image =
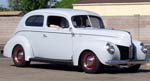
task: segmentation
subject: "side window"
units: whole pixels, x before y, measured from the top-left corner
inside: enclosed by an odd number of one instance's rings
[[[26,26],[35,26],[42,27],[43,25],[44,20],[44,16],[40,15],[33,15],[35,16],[30,16],[26,21],[26,23],[25,21]]]
[[[51,28],[68,28],[69,26],[69,24],[66,18],[58,16],[48,16],[47,22],[47,26]]]
[[[99,28],[104,28],[104,25],[102,19],[98,17],[94,16],[89,16],[92,24],[92,26]]]

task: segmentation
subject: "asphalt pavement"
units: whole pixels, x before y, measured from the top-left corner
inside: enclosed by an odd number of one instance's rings
[[[4,57],[3,54],[0,53],[0,58],[3,58]]]
[[[140,70],[138,72],[134,73],[128,73],[123,70],[117,69],[107,69],[109,70],[102,72],[104,73],[94,74],[88,74],[83,72],[79,72],[76,68],[76,67],[60,65],[55,65],[44,63],[34,62],[33,61],[29,67],[27,67],[23,68],[14,66],[12,59],[8,58],[0,58],[0,81],[150,81],[150,67],[144,66],[142,66]]]
[[[45,63],[35,62],[31,62],[31,64],[30,66],[25,68],[21,68],[14,66],[14,65],[11,58],[4,58],[1,53],[0,56],[0,81],[150,81],[150,64],[147,64],[143,65],[139,71],[135,73],[128,73],[121,69],[113,68],[107,70],[102,73],[96,74],[88,74],[83,72],[79,72],[77,68],[77,67],[61,65],[57,65]],[[149,53],[150,55],[150,52]]]

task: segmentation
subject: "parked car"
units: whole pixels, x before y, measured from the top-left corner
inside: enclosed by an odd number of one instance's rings
[[[101,18],[98,14],[88,11],[72,9],[59,9],[55,8],[57,9],[43,9],[32,11],[26,14],[21,20],[18,25],[14,34],[7,43],[4,48],[4,56],[8,57],[12,57],[14,64],[18,67],[23,67],[29,65],[31,61],[37,61],[55,63],[59,63],[70,64],[74,66],[77,66],[82,67],[83,71],[87,72],[88,73],[95,73],[100,72],[104,67],[102,66],[115,66],[120,67],[125,66],[127,71],[138,71],[138,70],[143,63],[147,62],[146,58],[147,54],[147,50],[142,42],[134,40],[133,40],[131,35],[129,32],[125,31],[110,29],[106,29]]]

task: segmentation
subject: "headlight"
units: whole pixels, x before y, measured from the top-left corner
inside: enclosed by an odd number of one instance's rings
[[[107,51],[111,54],[114,54],[115,53],[115,49],[113,45],[111,43],[107,43],[106,46]]]
[[[140,45],[141,47],[141,51],[146,54],[147,53],[147,49],[144,44],[145,43],[141,43]]]

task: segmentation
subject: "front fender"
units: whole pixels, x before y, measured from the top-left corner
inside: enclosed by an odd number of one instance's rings
[[[141,49],[142,49],[141,45],[140,45],[142,42],[135,40],[133,42],[136,48],[136,59],[139,60],[145,60],[146,59],[146,55],[148,54],[144,54]]]
[[[33,57],[33,51],[31,45],[29,41],[26,37],[18,35],[17,35],[13,37],[6,43],[6,44],[4,48],[4,56],[8,57],[12,57],[12,52],[14,47],[18,44],[22,46],[24,50],[25,54],[25,60],[28,61],[29,61],[29,59]]]
[[[108,51],[106,49],[106,44],[109,43],[105,41],[91,42],[89,44],[89,40],[88,42],[83,42],[79,44],[75,44],[73,49],[76,49],[74,50],[73,59],[73,64],[76,66],[78,66],[80,56],[84,50],[89,50],[93,52],[97,57],[101,63],[107,65],[107,62],[110,60],[115,59],[119,60],[120,58],[119,50],[116,45],[114,45],[115,49],[115,53],[113,55],[108,53]]]

